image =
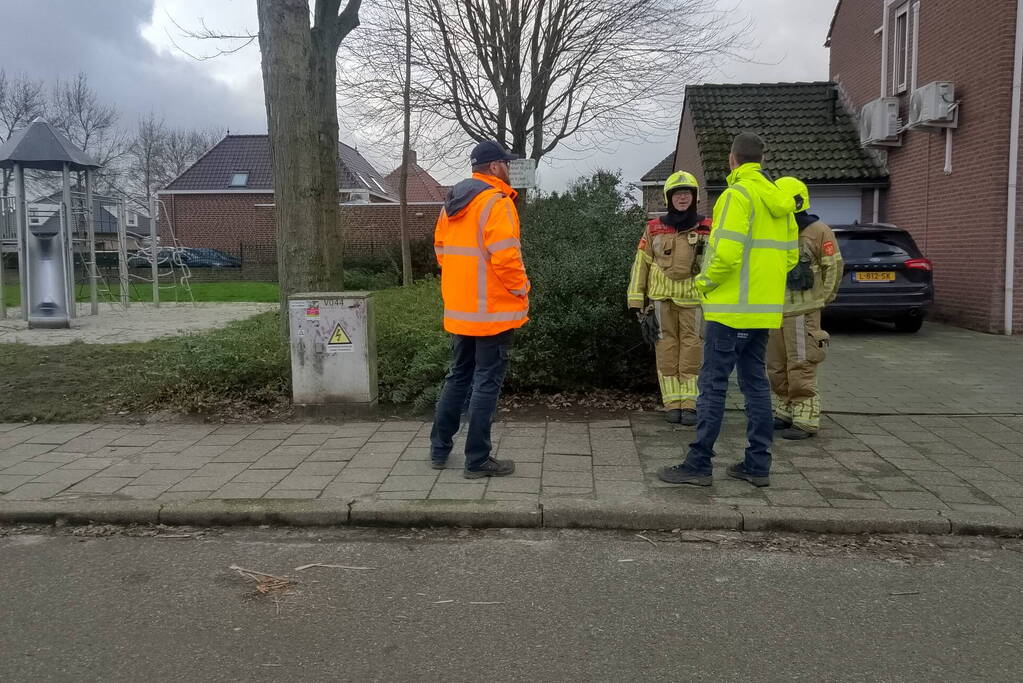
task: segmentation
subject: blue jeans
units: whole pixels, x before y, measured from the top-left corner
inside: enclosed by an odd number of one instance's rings
[[[697,432],[685,462],[693,470],[701,474],[711,474],[712,468],[713,448],[721,430],[725,412],[725,401],[729,378],[733,368],[737,368],[739,386],[746,399],[748,445],[745,452],[745,465],[748,472],[755,476],[768,476],[772,457],[770,451],[773,440],[773,418],[770,386],[766,373],[765,356],[769,333],[768,329],[736,329],[709,320],[705,326],[703,362],[698,381],[699,396],[697,402]]]
[[[458,431],[462,414],[468,401],[468,426],[465,448],[467,470],[479,469],[491,455],[491,427],[508,364],[508,353],[513,333],[509,330],[497,335],[480,337],[452,335],[453,360],[437,404],[431,438],[431,458],[436,461],[445,461],[451,453],[454,436]]]

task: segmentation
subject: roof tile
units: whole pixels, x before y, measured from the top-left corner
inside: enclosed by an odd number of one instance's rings
[[[207,152],[189,168],[170,183],[165,189],[203,192],[230,191],[231,176],[237,172],[248,172],[248,181],[244,189],[273,191],[273,174],[270,156],[268,136],[264,135],[228,135]],[[383,178],[356,149],[339,142],[338,155],[338,178],[339,188],[344,190],[363,189],[385,197],[394,197],[394,192]]]
[[[707,185],[724,186],[728,172],[727,161],[732,138],[742,131],[752,131],[763,137],[766,143],[765,170],[777,176],[793,175],[809,183],[886,182],[888,171],[870,152],[861,147],[854,118],[845,110],[836,85],[830,82],[807,83],[719,84],[694,85],[687,88],[685,105],[691,112]]]

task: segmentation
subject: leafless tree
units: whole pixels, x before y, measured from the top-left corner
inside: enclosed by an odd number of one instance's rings
[[[159,119],[151,112],[138,120],[128,151],[130,176],[133,181],[128,191],[137,197],[137,201],[149,209],[150,201],[162,175],[162,164],[168,132],[162,118]]]
[[[152,112],[138,120],[129,140],[117,195],[128,199],[141,209],[148,211],[152,197],[184,171],[215,144],[221,135],[212,130],[182,130],[170,128]]]
[[[159,188],[164,187],[180,175],[216,144],[225,135],[223,130],[212,128],[191,130],[177,129],[168,129],[163,147],[162,176],[157,179]]]
[[[282,308],[286,311],[287,297],[298,291],[336,291],[343,286],[339,224],[337,168],[339,133],[337,114],[337,55],[342,42],[360,23],[361,0],[313,0],[310,17],[310,0],[257,0],[258,32],[274,181],[277,246]],[[231,48],[222,48],[205,59],[236,51],[251,43],[252,35],[220,33],[204,25],[198,30],[184,31],[187,38],[235,42]]]
[[[403,28],[404,38],[404,53],[403,96],[402,100],[403,116],[402,162],[399,176],[400,224],[399,228],[402,263],[402,278],[403,286],[410,286],[412,281],[411,250],[408,221],[408,176],[410,157],[411,123],[411,99],[412,41],[411,8],[410,0],[403,0],[404,4]]]
[[[336,61],[341,42],[359,25],[360,0],[348,0],[342,10],[342,0],[315,0],[310,28],[309,0],[257,0],[260,46],[272,164],[274,172],[279,275],[283,308],[289,295],[299,291],[339,291],[343,286],[339,232],[337,164],[339,139],[336,91]]]
[[[592,149],[608,139],[634,138],[667,123],[676,115],[685,84],[699,81],[716,59],[742,50],[750,24],[716,8],[709,0],[411,0],[413,35],[413,106],[418,109],[433,143],[441,148],[494,138],[514,152],[538,160],[564,144],[577,151]],[[390,134],[388,122],[398,119],[402,80],[392,76],[401,60],[393,18],[395,0],[381,0],[342,54],[340,88],[346,95],[342,105],[361,125],[374,127],[379,135]]]
[[[121,168],[120,162],[128,150],[128,134],[118,126],[120,115],[115,105],[102,102],[83,72],[67,80],[58,79],[52,87],[46,113],[48,121],[75,145],[90,155],[101,167],[95,174],[98,191],[109,194],[117,189]],[[83,180],[79,178],[77,183],[82,184]]]
[[[0,68],[0,144],[7,141],[14,131],[25,126],[38,116],[43,115],[46,105],[44,81],[30,78],[26,75],[12,77]],[[11,180],[11,169],[5,169],[0,172],[1,177],[0,196],[8,196]]]

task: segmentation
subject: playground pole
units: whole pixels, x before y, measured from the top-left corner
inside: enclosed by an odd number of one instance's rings
[[[159,210],[159,204],[156,196],[151,196],[149,209],[150,217],[150,236],[152,253],[151,258],[152,280],[152,299],[155,307],[160,308],[158,255],[159,255],[157,236],[157,222]]]
[[[89,250],[89,275],[90,297],[90,314],[94,316],[99,315],[98,292],[97,288],[98,268],[96,260],[95,235],[95,220],[93,198],[92,171],[87,169],[85,175],[87,223]]]
[[[70,172],[70,165],[65,161],[62,170],[64,219],[61,228],[63,232],[63,245],[66,252],[65,257],[65,283],[68,317],[72,319],[77,317],[77,310],[74,265],[74,248],[73,243],[74,225],[74,215],[72,206]]]

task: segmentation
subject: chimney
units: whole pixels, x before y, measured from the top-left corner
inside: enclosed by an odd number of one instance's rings
[[[417,156],[417,152],[414,150],[409,150],[409,165],[418,165]]]

